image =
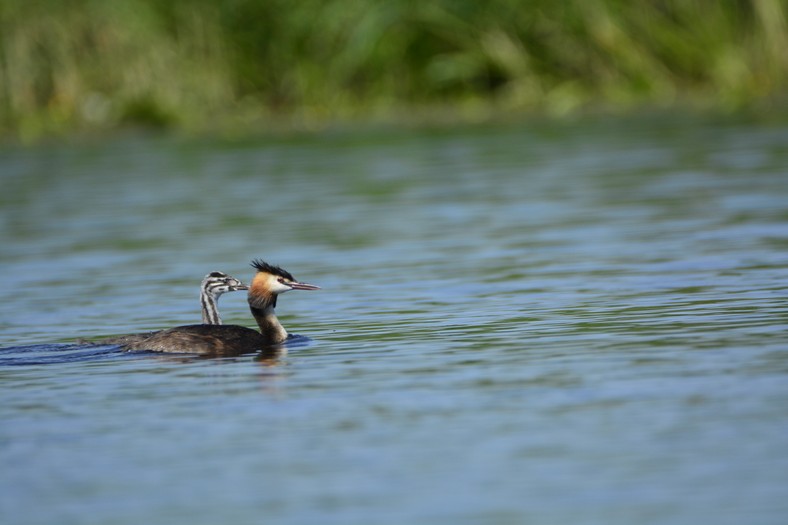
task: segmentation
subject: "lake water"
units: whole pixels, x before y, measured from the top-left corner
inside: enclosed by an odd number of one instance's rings
[[[86,142],[0,149],[2,270],[5,291],[0,311],[0,522],[11,524],[454,524],[783,524],[788,508],[788,125],[748,120],[654,115],[638,117],[415,130],[340,130],[312,135],[218,141],[132,136]],[[322,286],[321,292],[293,292],[280,299],[277,312],[288,330],[309,338],[281,355],[210,359],[176,358],[71,344],[75,341],[199,322],[198,287],[203,274],[219,269],[248,281],[256,256],[281,265],[302,280]],[[225,323],[253,325],[242,293],[224,295],[219,303]]]

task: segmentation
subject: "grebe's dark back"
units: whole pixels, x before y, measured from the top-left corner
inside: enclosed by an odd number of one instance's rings
[[[218,298],[225,293],[241,290],[248,290],[248,286],[239,280],[223,272],[215,271],[206,275],[201,283],[200,296],[202,323],[209,325],[221,325],[222,321],[218,311]],[[109,338],[98,341],[99,344],[115,344],[125,347],[129,347],[133,345],[140,345],[159,332],[147,332],[145,333],[133,334]]]

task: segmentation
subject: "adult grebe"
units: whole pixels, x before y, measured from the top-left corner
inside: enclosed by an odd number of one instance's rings
[[[249,287],[248,298],[250,309],[261,331],[235,325],[218,325],[212,324],[188,325],[146,334],[138,334],[97,342],[101,344],[118,344],[127,351],[144,350],[169,353],[192,353],[208,355],[235,355],[252,352],[284,342],[288,337],[287,332],[278,320],[274,311],[278,295],[293,290],[319,290],[318,286],[297,281],[288,271],[260,260],[253,260],[252,265],[257,271]]]

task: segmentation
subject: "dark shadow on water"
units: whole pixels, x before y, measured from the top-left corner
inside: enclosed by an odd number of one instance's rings
[[[0,367],[88,362],[112,358],[150,356],[187,362],[197,359],[228,358],[247,356],[254,356],[254,360],[269,364],[275,364],[293,348],[300,348],[308,346],[313,341],[309,337],[291,334],[284,344],[256,351],[245,352],[235,355],[214,356],[184,353],[183,354],[142,351],[126,352],[117,345],[83,344],[74,343],[68,344],[48,344],[30,345],[0,348]]]
[[[0,366],[16,366],[71,363],[93,361],[121,356],[125,354],[119,347],[111,345],[54,344],[42,344],[2,348],[0,348]]]
[[[314,341],[309,337],[297,334],[289,334],[288,337],[283,346],[287,347],[288,349],[305,347],[310,345]]]

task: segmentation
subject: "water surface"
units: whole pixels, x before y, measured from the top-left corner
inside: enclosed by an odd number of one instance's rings
[[[0,150],[2,270],[6,293],[0,305],[0,522],[20,524],[256,523],[351,524],[782,523],[788,510],[788,137],[785,125],[667,116],[472,127],[452,130],[367,130],[239,141],[196,141],[138,136],[86,143]],[[262,257],[323,288],[322,292],[292,293],[280,298],[278,312],[286,328],[309,339],[280,356],[207,359],[123,353],[114,348],[72,344],[77,340],[199,322],[197,291],[203,274],[218,269],[248,280],[252,257]],[[253,325],[242,294],[227,294],[219,301],[225,323]]]

